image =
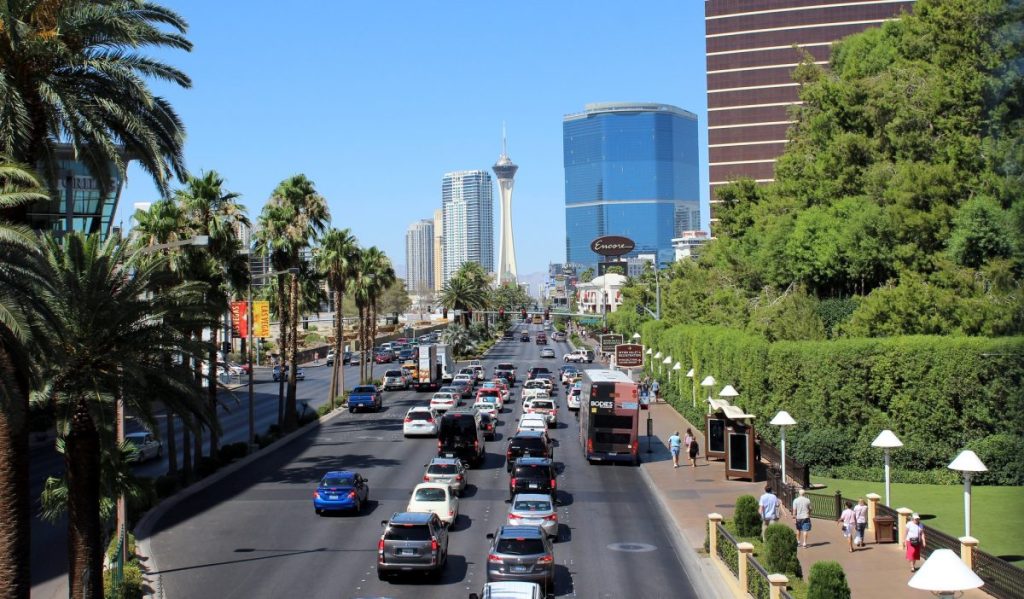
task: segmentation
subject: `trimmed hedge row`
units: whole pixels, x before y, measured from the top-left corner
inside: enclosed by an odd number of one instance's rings
[[[741,393],[734,403],[756,416],[759,434],[777,444],[778,428],[767,424],[778,410],[787,410],[799,423],[787,432],[787,451],[817,470],[840,466],[877,467],[881,453],[869,444],[882,429],[891,428],[905,445],[890,456],[897,467],[915,471],[943,469],[963,447],[975,447],[982,459],[991,458],[990,471],[974,480],[980,484],[1024,484],[1024,469],[1020,468],[1024,446],[1018,434],[1024,427],[1024,337],[998,338],[917,336],[775,343],[731,329],[678,325],[667,329],[660,321],[647,321],[640,330],[644,344],[668,354],[688,368],[693,366],[697,384],[710,373],[718,380],[714,393],[730,383]],[[706,411],[706,390],[698,387],[698,409],[690,409],[690,379],[676,376],[668,397],[690,417]]]

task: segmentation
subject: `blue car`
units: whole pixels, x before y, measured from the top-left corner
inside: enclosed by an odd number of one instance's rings
[[[368,481],[356,472],[346,471],[332,471],[324,475],[313,494],[313,501],[316,514],[322,516],[327,511],[351,511],[357,513],[361,512],[363,505],[367,502],[369,490]]]

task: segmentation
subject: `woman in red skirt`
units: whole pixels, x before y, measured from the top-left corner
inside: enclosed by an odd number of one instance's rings
[[[917,568],[916,563],[921,557],[922,550],[926,545],[926,540],[924,527],[920,522],[920,514],[914,513],[911,518],[906,527],[906,539],[904,545],[906,552],[906,559],[911,562],[911,572],[916,572]]]

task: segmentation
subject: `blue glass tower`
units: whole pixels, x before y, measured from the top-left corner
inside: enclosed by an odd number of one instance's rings
[[[694,114],[670,105],[643,103],[604,103],[586,105],[583,113],[567,115],[563,121],[563,143],[565,178],[566,262],[593,268],[603,258],[589,250],[594,238],[606,235],[620,235],[632,239],[637,245],[631,255],[657,253],[659,262],[669,262],[675,258],[671,240],[683,231],[700,229],[697,120]]]

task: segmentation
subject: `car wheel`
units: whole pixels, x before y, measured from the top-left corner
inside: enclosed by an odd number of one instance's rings
[[[363,505],[362,501],[357,500],[354,511],[355,514],[361,514],[363,510]]]
[[[389,579],[389,575],[385,572],[378,570],[377,572],[377,576],[379,580],[383,581],[387,581]]]
[[[315,511],[316,515],[321,516],[323,516],[323,511],[319,509],[315,508]]]
[[[354,413],[355,412],[355,408],[353,407],[349,407],[349,411],[350,413]]]

